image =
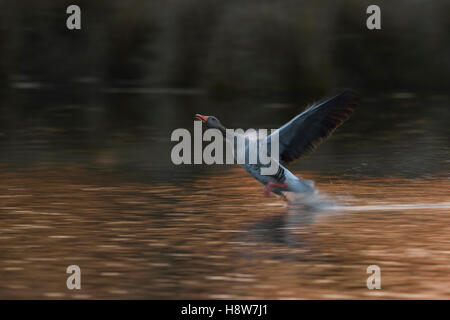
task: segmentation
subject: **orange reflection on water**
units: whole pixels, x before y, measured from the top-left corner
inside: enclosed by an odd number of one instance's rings
[[[253,298],[258,299],[299,298],[449,298],[450,232],[449,198],[450,180],[445,176],[431,176],[420,179],[350,176],[331,177],[302,173],[305,178],[315,180],[322,198],[336,203],[325,207],[289,206],[279,199],[263,197],[262,186],[239,169],[208,173],[185,184],[171,183],[148,184],[129,182],[122,178],[75,168],[55,169],[36,168],[28,171],[0,172],[0,298],[155,298],[197,299],[208,298]],[[380,265],[382,274],[382,290],[368,290],[366,286],[366,267],[372,264]],[[79,265],[82,271],[82,289],[69,291],[66,287],[66,267],[73,264]]]

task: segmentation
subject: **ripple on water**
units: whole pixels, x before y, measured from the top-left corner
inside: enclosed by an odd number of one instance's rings
[[[10,174],[0,171],[0,184],[18,186],[27,185],[26,191],[10,190],[3,195],[20,195],[1,198],[0,253],[0,270],[8,275],[0,283],[0,292],[19,298],[145,298],[216,299],[251,298],[257,299],[304,298],[342,299],[347,298],[446,298],[450,295],[447,276],[450,257],[450,203],[448,197],[450,181],[447,177],[437,176],[417,180],[395,177],[347,177],[338,183],[331,184],[326,176],[303,173],[306,178],[316,180],[317,187],[332,200],[340,203],[320,206],[288,206],[277,197],[266,198],[261,195],[261,187],[239,170],[232,169],[215,174],[199,177],[183,185],[134,183],[103,176],[99,179],[89,173],[77,170],[73,173],[67,172],[44,171]],[[65,271],[68,264],[78,264],[89,278],[81,293],[65,293],[58,290],[66,281]],[[365,286],[367,266],[371,264],[379,264],[383,271],[383,287],[386,291],[369,292]],[[51,183],[41,184],[44,176]],[[337,199],[336,194],[347,195]]]

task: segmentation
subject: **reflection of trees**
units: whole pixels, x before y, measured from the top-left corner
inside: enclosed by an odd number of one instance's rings
[[[446,1],[430,1],[425,5],[417,5],[406,0],[382,4],[382,31],[370,32],[365,29],[365,4],[348,0],[337,2],[324,0],[306,4],[291,0],[277,1],[222,1],[193,0],[79,1],[82,12],[82,30],[78,32],[65,30],[66,4],[49,0],[25,1],[5,1],[0,4],[0,81],[17,80],[17,75],[26,75],[35,80],[49,82],[98,81],[115,85],[139,85],[189,87],[203,87],[220,96],[234,93],[275,96],[290,99],[307,92],[316,95],[339,85],[375,89],[435,89],[448,87],[449,47],[448,24],[450,11]]]

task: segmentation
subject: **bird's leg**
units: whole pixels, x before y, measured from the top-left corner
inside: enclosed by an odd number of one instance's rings
[[[264,195],[268,197],[271,193],[273,188],[286,188],[288,186],[287,183],[279,184],[281,183],[273,182],[269,182],[265,185],[264,190]]]
[[[292,204],[291,203],[291,201],[287,199],[287,197],[283,194],[282,193],[281,198],[286,202],[287,202],[288,205]]]

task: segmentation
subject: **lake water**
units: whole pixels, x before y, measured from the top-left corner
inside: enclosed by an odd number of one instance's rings
[[[309,102],[305,99],[299,107],[277,102],[234,102],[218,104],[196,96],[170,96],[139,93],[62,93],[53,95],[41,90],[22,90],[9,93],[1,100],[0,166],[0,298],[60,298],[217,299],[382,298],[450,298],[450,130],[450,101],[448,95],[399,93],[364,97],[361,109],[310,156],[290,166],[294,173],[315,181],[320,205],[288,205],[277,197],[264,198],[261,185],[236,166],[175,166],[170,161],[170,133],[181,126],[192,131],[194,113],[213,114],[230,127],[276,128],[291,118]],[[82,290],[68,290],[66,268],[70,265],[80,265]],[[368,265],[378,265],[381,269],[381,290],[367,290]]]

